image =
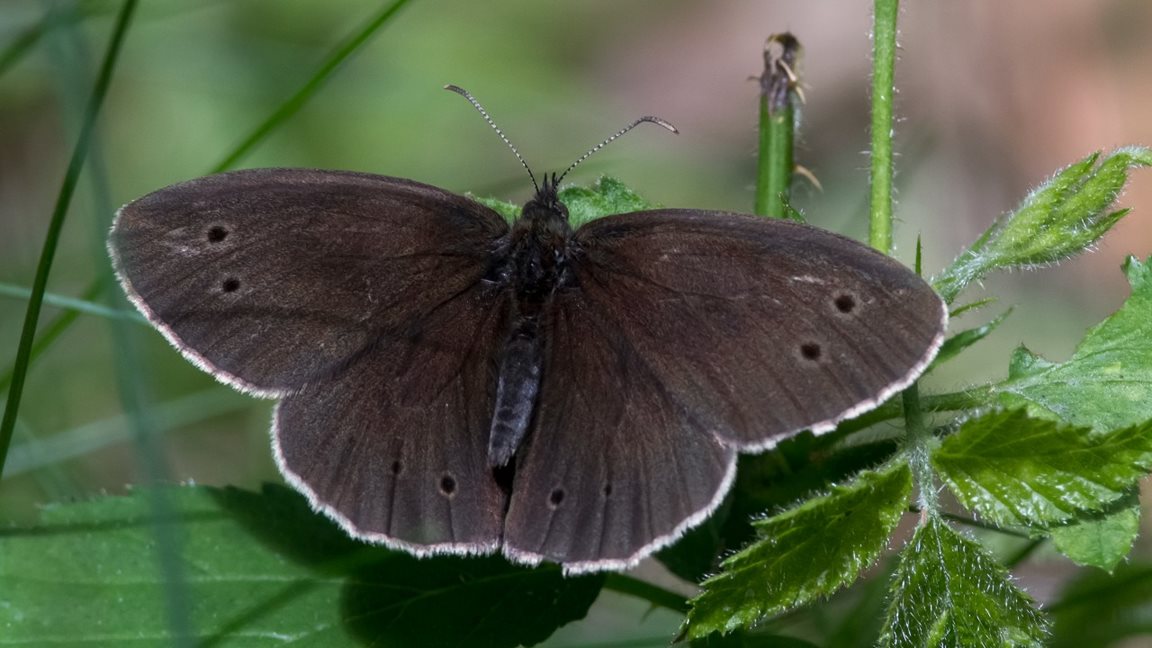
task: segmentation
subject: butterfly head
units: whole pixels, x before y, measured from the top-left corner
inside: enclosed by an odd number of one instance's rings
[[[537,232],[567,236],[571,231],[568,221],[568,209],[560,199],[558,193],[558,180],[556,174],[545,175],[543,182],[532,199],[525,204],[522,210],[520,220],[521,224]]]

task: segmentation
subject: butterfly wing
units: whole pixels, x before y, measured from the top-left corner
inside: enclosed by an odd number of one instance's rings
[[[366,174],[298,169],[263,169],[225,173],[175,185],[128,204],[119,213],[108,243],[119,275],[131,299],[182,353],[223,381],[260,395],[285,397],[277,409],[273,435],[278,464],[288,480],[352,534],[419,552],[477,552],[491,550],[499,541],[505,499],[487,465],[487,427],[493,406],[494,358],[501,348],[507,297],[484,283],[492,245],[508,231],[498,214],[461,196],[410,181]]]
[[[120,210],[108,242],[119,277],[132,301],[186,357],[221,380],[246,391],[268,396],[280,396],[341,368],[381,336],[406,329],[434,307],[476,283],[484,273],[492,242],[508,230],[498,214],[463,197],[412,181],[367,174],[303,169],[256,169],[214,175],[170,186],[134,201]]]
[[[946,310],[930,287],[900,264],[847,238],[796,223],[715,212],[661,210],[606,217],[583,226],[573,237],[577,250],[572,266],[579,285],[557,296],[537,416],[518,465],[505,532],[510,554],[524,560],[555,559],[575,571],[626,566],[679,536],[685,528],[709,515],[727,491],[735,449],[764,449],[801,430],[827,431],[839,421],[871,408],[908,384],[924,369],[942,341]]]
[[[311,384],[279,403],[273,424],[276,461],[289,481],[308,496],[314,507],[329,515],[354,536],[416,553],[487,553],[499,545],[506,498],[489,469],[487,453],[489,424],[492,416],[498,351],[504,341],[508,298],[502,291],[490,295],[482,284],[443,304],[405,335],[381,339],[353,365],[332,380]]]

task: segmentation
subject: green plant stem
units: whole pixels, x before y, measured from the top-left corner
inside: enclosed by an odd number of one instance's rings
[[[987,405],[991,394],[991,386],[983,386],[959,392],[924,396],[920,400],[920,409],[931,412],[954,411],[967,410]],[[898,401],[893,399],[881,406],[845,423],[841,424],[833,434],[850,434],[884,421],[899,418],[903,412],[903,400]]]
[[[653,605],[665,608],[681,614],[686,614],[690,608],[685,597],[647,582],[619,573],[608,573],[605,579],[604,588],[648,601]]]
[[[869,242],[871,246],[886,254],[891,253],[893,209],[892,196],[893,174],[893,149],[892,145],[894,88],[894,71],[899,0],[875,0],[874,5],[872,95],[870,198],[870,221]]]
[[[281,123],[296,113],[316,92],[323,82],[327,80],[340,65],[359,49],[397,12],[410,0],[397,0],[369,19],[363,26],[335,48],[324,61],[319,68],[302,87],[282,104],[226,157],[213,167],[212,173],[217,173],[231,168],[265,138]]]
[[[92,140],[97,117],[108,89],[128,27],[137,5],[137,0],[125,0],[118,17],[93,90],[86,108],[78,137],[55,204],[40,257],[13,366],[12,377],[3,418],[0,422],[0,475],[4,474],[3,467],[11,441],[35,338],[35,334],[50,272],[66,216]]]
[[[905,424],[906,446],[910,465],[919,493],[920,508],[932,515],[939,514],[939,504],[934,475],[930,462],[931,445],[934,439],[932,432],[925,424],[920,402],[917,383],[914,383],[902,393]]]
[[[769,98],[761,93],[760,103],[758,172],[755,199],[755,214],[779,219],[786,215],[785,205],[790,203],[790,190],[794,166],[794,135],[795,111],[790,99],[783,108],[774,112],[769,109]]]

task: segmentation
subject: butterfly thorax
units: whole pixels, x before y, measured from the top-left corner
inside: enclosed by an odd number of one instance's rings
[[[543,361],[540,319],[557,290],[566,287],[573,281],[569,266],[571,230],[567,208],[560,202],[554,178],[547,180],[532,200],[525,204],[521,216],[513,226],[506,245],[497,255],[498,275],[513,295],[508,321],[508,336],[501,351],[496,400],[489,436],[489,463],[496,468],[508,464],[526,435],[536,403]]]

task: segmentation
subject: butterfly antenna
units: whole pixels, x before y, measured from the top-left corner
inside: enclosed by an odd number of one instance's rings
[[[462,96],[470,102],[482,116],[487,123],[497,134],[500,138],[510,149],[528,173],[536,191],[539,192],[539,186],[531,169],[516,148],[509,140],[483,107],[469,92],[462,88],[453,84],[449,84],[443,87]]]
[[[578,165],[609,144],[633,129],[643,123],[652,123],[658,125],[675,134],[679,133],[678,129],[670,123],[664,120],[654,116],[643,116],[633,122],[591,149],[574,161],[559,177],[556,181],[557,185],[570,172]]]

